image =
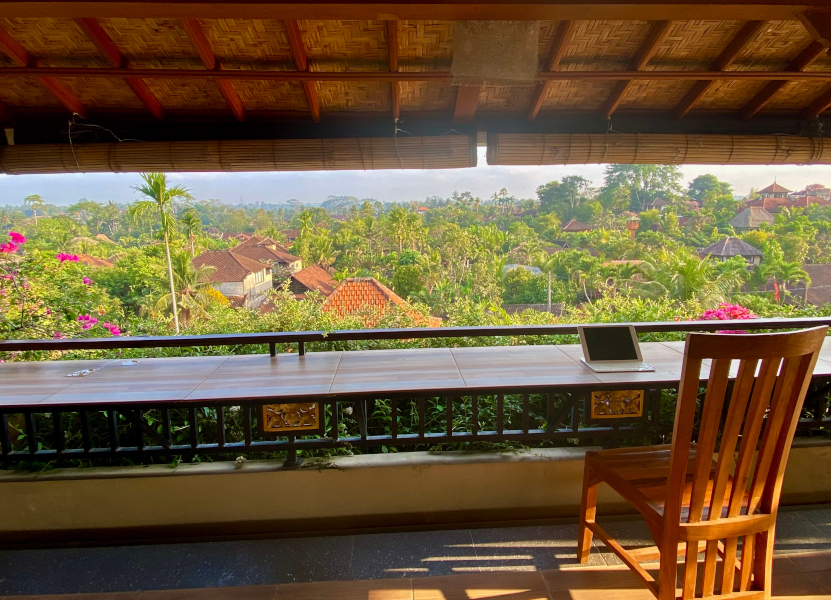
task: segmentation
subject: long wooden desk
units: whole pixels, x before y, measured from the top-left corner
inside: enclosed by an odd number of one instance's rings
[[[141,359],[128,366],[121,360],[16,362],[0,364],[0,410],[7,412],[15,408],[43,408],[91,405],[166,402],[204,403],[277,398],[285,399],[376,394],[435,393],[439,395],[482,393],[497,389],[530,390],[543,388],[588,389],[674,387],[680,380],[684,342],[641,343],[644,360],[656,368],[655,372],[598,374],[581,365],[581,346],[510,346],[334,352],[317,352],[299,356],[294,354],[218,356]],[[814,375],[830,377],[830,338],[826,338]],[[84,378],[66,376],[83,369],[96,369]],[[709,365],[703,364],[701,378],[707,380]]]

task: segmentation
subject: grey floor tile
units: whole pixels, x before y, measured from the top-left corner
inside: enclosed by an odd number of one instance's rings
[[[777,516],[775,546],[775,554],[825,551],[829,549],[830,545],[829,528],[813,524],[803,515],[803,511],[780,511]]]
[[[605,520],[601,516],[597,521],[609,535],[626,549],[654,546],[655,544],[645,523],[642,519],[634,520]],[[607,565],[619,565],[624,563],[600,541],[595,536],[593,543]]]
[[[261,540],[253,540],[230,543],[230,555],[220,580],[220,586],[237,586],[339,580],[348,580],[350,576],[350,568],[353,546],[353,536]]]
[[[0,551],[0,595],[25,594],[45,594],[78,593],[91,590],[95,583],[94,574],[99,570],[105,557],[103,548],[70,548],[68,549],[40,549],[9,551]]]
[[[95,574],[95,581],[90,591],[99,592],[214,587],[220,585],[220,579],[230,554],[230,542],[211,542],[158,545],[146,545],[104,548],[106,554],[99,570]]]
[[[824,526],[829,527],[832,519],[832,507],[828,505],[823,507],[803,509],[799,511],[797,511],[813,524],[817,526]]]
[[[521,527],[472,530],[474,548],[482,571],[514,571],[554,569],[562,565],[578,565],[576,557],[578,525],[553,525],[555,526]],[[604,566],[604,561],[597,549],[593,548],[588,562],[589,566]]]
[[[351,573],[351,578],[355,580],[370,579],[446,575],[461,573],[479,572],[479,564],[472,542],[471,533],[467,530],[450,530],[446,531],[415,532],[365,535],[355,536]]]

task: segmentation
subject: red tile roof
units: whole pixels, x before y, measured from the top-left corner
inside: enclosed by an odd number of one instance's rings
[[[758,198],[745,203],[745,207],[757,207],[762,208],[768,211],[778,211],[784,207],[790,207],[804,208],[813,205],[830,205],[830,201],[824,199],[816,196],[798,196],[800,197],[770,198]]]
[[[114,266],[113,263],[106,260],[94,257],[84,254],[78,254],[78,261],[83,264],[94,267],[112,268]]]
[[[235,234],[231,233],[222,233],[220,237],[224,241],[236,240],[243,241],[247,240],[250,236],[248,234],[240,233]]]
[[[286,248],[269,238],[261,238],[257,236],[253,236],[230,250],[253,260],[273,262],[277,262],[288,265],[302,259],[291,254]]]
[[[593,228],[575,219],[572,219],[566,224],[562,228],[563,231],[570,232],[576,232],[589,231]]]
[[[762,252],[739,238],[731,237],[727,237],[699,252],[700,256],[705,256],[710,255],[716,257],[749,256],[762,256]]]
[[[788,193],[791,191],[781,186],[775,182],[769,186],[763,189],[758,192],[759,194],[772,193]]]
[[[338,281],[334,279],[330,273],[318,265],[312,265],[290,275],[291,279],[302,285],[310,291],[318,290],[326,296],[330,296],[338,285]]]
[[[394,304],[403,308],[417,321],[422,321],[421,315],[410,310],[407,302],[374,278],[348,278],[341,282],[324,303],[323,310],[334,313],[341,317],[358,313],[368,308],[377,310],[381,312],[386,311]],[[427,324],[430,327],[438,327],[442,321],[435,317],[429,317]],[[367,316],[365,325],[372,328],[376,323],[377,319]]]
[[[193,259],[192,264],[196,267],[206,265],[215,267],[215,271],[211,275],[208,280],[212,282],[242,282],[249,274],[259,272],[265,269],[271,270],[271,267],[246,257],[227,250],[221,251],[206,251]]]

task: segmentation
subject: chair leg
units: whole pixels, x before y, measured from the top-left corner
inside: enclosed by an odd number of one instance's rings
[[[587,461],[585,464],[582,491],[582,495],[579,528],[578,539],[578,552],[577,556],[578,562],[582,564],[586,563],[589,557],[592,545],[593,534],[591,530],[587,527],[587,523],[594,523],[596,514],[597,493],[598,481]]]
[[[659,546],[660,552],[660,560],[658,580],[658,589],[657,600],[676,600],[677,571],[678,551],[678,543],[674,543],[663,546]]]
[[[771,596],[772,568],[774,541],[775,535],[774,526],[766,532],[762,532],[756,535],[756,543],[754,555],[754,574],[753,589],[764,591],[764,600],[770,600]]]

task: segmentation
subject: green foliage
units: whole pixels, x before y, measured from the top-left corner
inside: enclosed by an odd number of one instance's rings
[[[406,264],[397,268],[392,281],[393,289],[397,294],[406,299],[410,297],[423,288],[421,268],[414,264]]]

